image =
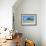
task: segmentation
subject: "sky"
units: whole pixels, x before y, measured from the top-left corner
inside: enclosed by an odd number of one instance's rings
[[[0,27],[8,27],[6,28],[12,29],[12,7],[16,1],[17,0],[0,0]]]

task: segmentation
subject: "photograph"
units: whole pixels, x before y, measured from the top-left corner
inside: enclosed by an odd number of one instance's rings
[[[37,14],[22,14],[21,19],[21,24],[24,25],[36,25],[37,23]]]

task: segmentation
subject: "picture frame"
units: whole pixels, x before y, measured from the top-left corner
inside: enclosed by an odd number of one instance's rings
[[[32,26],[37,25],[37,14],[21,14],[21,24],[23,25]]]

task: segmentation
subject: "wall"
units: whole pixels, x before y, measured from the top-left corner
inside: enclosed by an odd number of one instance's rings
[[[12,29],[12,8],[13,4],[17,1],[15,0],[0,0],[0,27],[6,27],[10,29]]]
[[[46,0],[42,0],[41,3],[41,34],[42,46],[46,46]]]
[[[29,39],[34,40],[36,44],[36,46],[41,46],[41,12],[40,14],[41,10],[40,11],[41,7],[41,1],[39,0],[23,0],[20,4],[19,6],[18,4],[18,6],[14,8],[14,15],[15,23],[14,21],[15,26],[15,30],[18,30],[18,32],[22,32],[23,34],[24,39],[27,39],[25,38]],[[37,14],[37,25],[35,26],[22,26],[21,23],[21,14]],[[15,6],[15,5],[14,4],[14,6]]]

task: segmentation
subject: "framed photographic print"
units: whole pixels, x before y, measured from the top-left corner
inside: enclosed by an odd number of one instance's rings
[[[24,25],[29,25],[30,26],[31,25],[32,26],[37,24],[37,14],[21,14],[21,24]]]

